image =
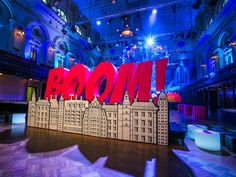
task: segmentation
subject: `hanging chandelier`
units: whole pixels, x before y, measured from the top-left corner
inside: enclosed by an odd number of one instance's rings
[[[126,25],[125,29],[122,31],[121,36],[126,37],[132,37],[133,36],[133,32],[128,28],[128,25]]]

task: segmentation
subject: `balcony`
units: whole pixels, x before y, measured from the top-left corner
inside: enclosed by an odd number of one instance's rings
[[[1,50],[0,51],[0,72],[6,74],[13,75],[21,77],[34,79],[43,81],[47,80],[48,73],[51,68],[51,67],[41,64],[39,65],[34,62],[22,57],[14,55],[5,51]]]
[[[204,78],[191,83],[187,85],[183,88],[182,87],[182,91],[187,91],[185,92],[191,91],[197,89],[199,89],[209,87],[218,84],[230,81],[235,80],[236,76],[236,62],[233,63],[228,65],[223,68],[218,70],[213,77]]]

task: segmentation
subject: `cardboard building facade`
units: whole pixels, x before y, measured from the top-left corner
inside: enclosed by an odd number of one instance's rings
[[[127,92],[126,94],[125,92],[123,104],[112,104],[100,103],[96,97],[90,102],[81,98],[83,97],[68,100],[64,100],[62,95],[58,101],[54,98],[47,100],[40,99],[36,102],[35,93],[33,93],[32,99],[29,103],[27,126],[28,126],[41,128],[67,132],[76,133],[100,137],[132,141],[163,145],[168,145],[168,134],[169,128],[168,124],[169,120],[168,115],[168,103],[167,98],[164,92],[161,91],[158,102],[158,107],[154,106],[152,98],[147,102],[140,102],[135,99],[131,105]]]

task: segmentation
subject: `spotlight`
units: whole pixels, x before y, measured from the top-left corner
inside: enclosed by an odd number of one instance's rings
[[[146,46],[151,47],[155,44],[155,38],[152,36],[148,36],[146,39]]]
[[[157,9],[153,9],[152,12],[153,15],[157,14]]]
[[[98,26],[101,25],[101,21],[99,20],[97,20],[96,23]]]

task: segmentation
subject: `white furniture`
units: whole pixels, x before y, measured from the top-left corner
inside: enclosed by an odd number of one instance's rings
[[[207,126],[201,125],[195,124],[197,125],[189,124],[187,125],[188,133],[188,137],[193,140],[195,140],[195,130],[199,129],[202,130],[207,130]]]
[[[20,124],[25,123],[26,119],[25,116],[26,118],[26,114],[24,113],[13,113],[12,116],[12,124]]]
[[[221,149],[220,138],[220,134],[218,132],[206,130],[196,129],[195,132],[195,144],[200,148],[207,150],[216,151],[220,151]]]

